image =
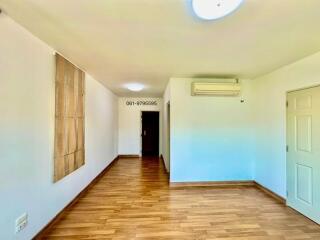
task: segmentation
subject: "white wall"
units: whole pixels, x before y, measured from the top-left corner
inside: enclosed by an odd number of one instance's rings
[[[53,54],[53,50],[3,14],[0,14],[0,48],[1,52],[0,57],[0,154],[0,239],[10,240],[15,239],[30,239],[40,230],[65,206],[102,170],[117,156],[117,112],[118,108],[117,97],[92,78],[86,74],[86,99],[85,103],[86,113],[86,138],[86,164],[79,169],[55,184],[53,184],[54,110],[54,102],[55,58]],[[29,223],[26,229],[16,235],[14,231],[14,221],[25,211],[29,216]]]
[[[162,99],[158,98],[119,98],[119,143],[118,143],[120,155],[141,155],[141,111],[160,111],[160,120],[159,149],[161,155],[162,131]],[[158,105],[137,105],[136,103],[140,101],[156,101]],[[134,102],[134,105],[128,105],[127,102]]]
[[[170,80],[171,98],[171,137],[170,182],[214,181],[253,180],[254,145],[253,110],[253,85],[251,80],[242,80],[242,95],[241,97],[219,97],[191,96],[191,87],[192,79],[179,78]],[[245,101],[244,104],[240,102],[242,96]]]
[[[170,82],[169,82],[165,90],[163,97],[163,118],[162,123],[163,121],[162,138],[162,153],[165,165],[167,172],[170,172],[170,148],[169,144],[170,144],[168,133],[169,133],[169,129],[168,128],[170,127],[168,123],[168,104],[170,103],[171,93],[170,86]]]
[[[254,91],[256,94],[256,104],[255,108],[256,116],[256,140],[257,152],[255,164],[255,180],[278,194],[284,197],[286,196],[286,108],[285,104],[286,100],[286,92],[315,85],[320,84],[320,52],[292,64],[277,70],[265,76],[252,80],[255,84]]]

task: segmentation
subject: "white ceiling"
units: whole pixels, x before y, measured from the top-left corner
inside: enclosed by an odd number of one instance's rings
[[[196,18],[191,12],[191,0],[0,0],[0,7],[10,16],[34,34],[71,60],[117,94],[121,96],[129,96],[133,94],[123,88],[124,83],[139,82],[146,84],[147,89],[133,96],[161,96],[170,77],[213,76],[234,76],[252,78],[266,73],[304,57],[320,50],[320,0],[266,0],[246,0],[240,9],[233,14],[218,21],[203,21]]]

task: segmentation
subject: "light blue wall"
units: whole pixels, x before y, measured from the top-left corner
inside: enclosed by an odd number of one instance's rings
[[[243,92],[242,96],[246,103],[240,103],[240,97],[211,97],[191,96],[191,79],[171,79],[171,169],[170,182],[214,181],[253,180],[254,141],[254,129],[252,123],[253,117],[251,81],[249,80],[242,80]]]
[[[241,104],[239,98],[225,97],[191,97],[191,79],[171,79],[170,83],[171,87],[171,171],[170,182],[249,180],[254,180],[283,197],[286,196],[286,111],[285,103],[287,92],[320,84],[320,53],[317,53],[266,75],[255,79],[242,81],[243,97],[245,103]]]
[[[287,92],[320,84],[320,52],[280,69],[262,77],[253,80],[255,97],[255,103],[256,147],[256,154],[254,172],[254,179],[259,183],[283,197],[286,197],[286,107],[285,105]]]

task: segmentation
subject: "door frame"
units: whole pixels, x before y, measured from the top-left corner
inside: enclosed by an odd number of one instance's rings
[[[169,100],[166,105],[166,115],[167,115],[165,119],[166,121],[166,137],[165,144],[166,142],[167,156],[165,157],[169,158],[167,160],[169,165],[168,169],[169,173],[169,177],[170,177],[171,167],[171,105]]]
[[[142,116],[143,112],[158,112],[159,114],[159,147],[158,145],[159,150],[158,154],[160,157],[161,147],[161,111],[159,110],[140,110],[140,131],[139,129],[140,137],[140,155],[142,158],[142,133],[143,135],[142,130]]]

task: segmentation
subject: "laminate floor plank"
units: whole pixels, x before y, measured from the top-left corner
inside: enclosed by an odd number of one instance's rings
[[[54,225],[42,239],[83,239],[92,240],[97,239],[114,240],[143,239],[172,240],[287,240],[320,240],[320,226],[280,203],[259,189],[253,186],[219,187],[182,187],[170,188],[168,182],[168,176],[160,159],[156,158],[120,158],[100,180],[71,208],[67,210],[61,220]]]

